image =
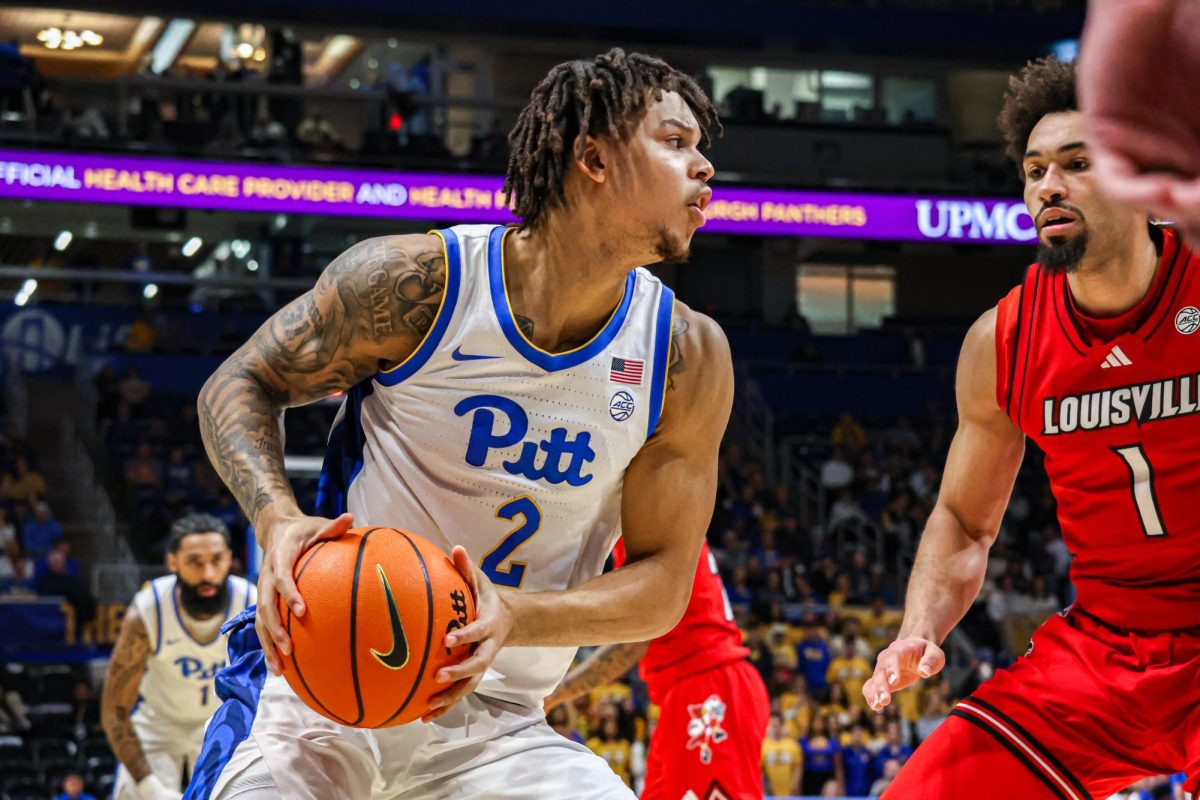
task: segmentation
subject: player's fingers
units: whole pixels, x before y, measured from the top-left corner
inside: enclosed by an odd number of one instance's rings
[[[275,594],[278,590],[279,583],[277,579],[270,584],[274,591],[269,592],[267,597],[260,596],[258,608],[256,614],[256,623],[260,621],[275,645],[284,656],[289,655],[291,651],[290,637],[282,623],[275,600]]]
[[[354,519],[352,513],[346,512],[330,522],[330,524],[318,532],[312,541],[335,539],[343,535],[353,527],[354,523]]]
[[[430,700],[430,711],[420,719],[424,722],[431,722],[444,714],[456,703],[474,691],[480,683],[482,676],[474,676],[474,677],[457,682],[445,691],[433,696]]]
[[[468,678],[474,675],[483,675],[493,659],[481,655],[477,652],[458,664],[441,668],[436,675],[436,680],[440,683],[451,683]]]
[[[268,668],[273,674],[282,674],[282,662],[279,657],[273,641],[265,625],[260,616],[256,613],[255,625],[256,633],[259,639],[265,661]]]
[[[926,647],[925,652],[918,665],[918,672],[922,677],[927,678],[941,671],[945,664],[945,657],[943,652],[940,647],[932,643],[928,643]]]
[[[287,565],[284,569],[276,564],[274,580],[274,589],[296,616],[303,616],[307,607],[298,590],[292,575],[292,565]]]
[[[451,553],[451,561],[467,583],[478,606],[479,596],[479,588],[476,573],[477,571],[465,548],[461,546],[453,546]]]
[[[481,642],[493,634],[493,627],[490,619],[486,616],[482,615],[473,622],[446,635],[444,639],[446,648],[452,648],[464,644]]]

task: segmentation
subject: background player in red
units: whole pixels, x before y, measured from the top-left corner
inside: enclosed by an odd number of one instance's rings
[[[650,744],[643,800],[759,800],[763,795],[760,759],[769,717],[769,701],[763,680],[746,658],[750,651],[745,648],[708,545],[703,544],[690,600],[681,622],[670,632],[652,641],[602,646],[569,674],[546,702],[547,709],[571,700],[618,678],[640,661],[639,673],[661,714]],[[619,541],[614,553],[614,565],[619,568],[624,561],[623,543]]]
[[[877,711],[890,702],[891,694],[941,669],[946,659],[938,646],[975,600],[1028,436],[1043,450],[1064,539],[1075,557],[1071,574],[1078,601],[1037,630],[1028,654],[981,686],[916,752],[884,796],[888,800],[916,798],[1104,798],[1144,777],[1187,770],[1193,794],[1200,772],[1200,518],[1193,509],[1200,478],[1200,427],[1194,415],[1200,410],[1200,262],[1174,232],[1149,226],[1146,216],[1107,197],[1092,172],[1083,117],[1076,109],[1074,65],[1045,60],[1031,63],[1012,81],[1000,123],[1025,183],[1024,199],[1038,227],[1038,257],[1022,284],[974,324],[964,343],[956,377],[960,422],[949,453],[939,499],[926,528],[911,577],[901,636],[882,653],[863,694]]]

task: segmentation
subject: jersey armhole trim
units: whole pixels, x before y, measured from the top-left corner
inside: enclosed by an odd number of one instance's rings
[[[162,645],[162,615],[161,604],[157,589],[156,581],[151,580],[150,585],[155,603],[156,615],[156,628],[154,648],[154,654],[158,655]]]
[[[446,285],[433,323],[416,349],[402,362],[388,370],[377,372],[375,379],[384,386],[392,387],[404,381],[420,370],[437,349],[453,315],[458,300],[461,268],[460,245],[456,234],[451,229],[430,231],[432,235],[437,235],[442,241],[446,273]]]
[[[674,325],[675,311],[674,292],[663,284],[661,289],[656,319],[653,373],[651,384],[647,438],[653,437],[665,406],[665,389],[670,362],[670,358],[674,345],[671,335]]]

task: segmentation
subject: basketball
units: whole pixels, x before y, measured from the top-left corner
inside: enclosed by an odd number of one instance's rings
[[[281,617],[293,642],[292,654],[285,659],[284,676],[293,689],[313,710],[338,723],[363,728],[384,728],[412,722],[428,711],[430,698],[448,687],[434,680],[439,668],[460,662],[470,653],[470,644],[448,649],[443,644],[444,635],[475,620],[474,600],[467,584],[443,550],[419,536],[387,527],[358,528],[337,539],[318,542],[299,558],[294,576],[307,612],[298,618],[280,602]]]

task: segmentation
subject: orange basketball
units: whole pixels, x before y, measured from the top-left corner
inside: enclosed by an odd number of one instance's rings
[[[318,542],[302,555],[293,574],[307,611],[297,618],[280,602],[281,617],[293,642],[292,654],[284,659],[284,676],[292,688],[313,710],[338,723],[362,728],[383,728],[411,722],[428,711],[430,697],[449,687],[434,680],[439,669],[467,658],[471,645],[444,648],[444,635],[475,620],[476,612],[470,589],[445,553],[422,537],[390,528],[355,528],[339,539]]]

